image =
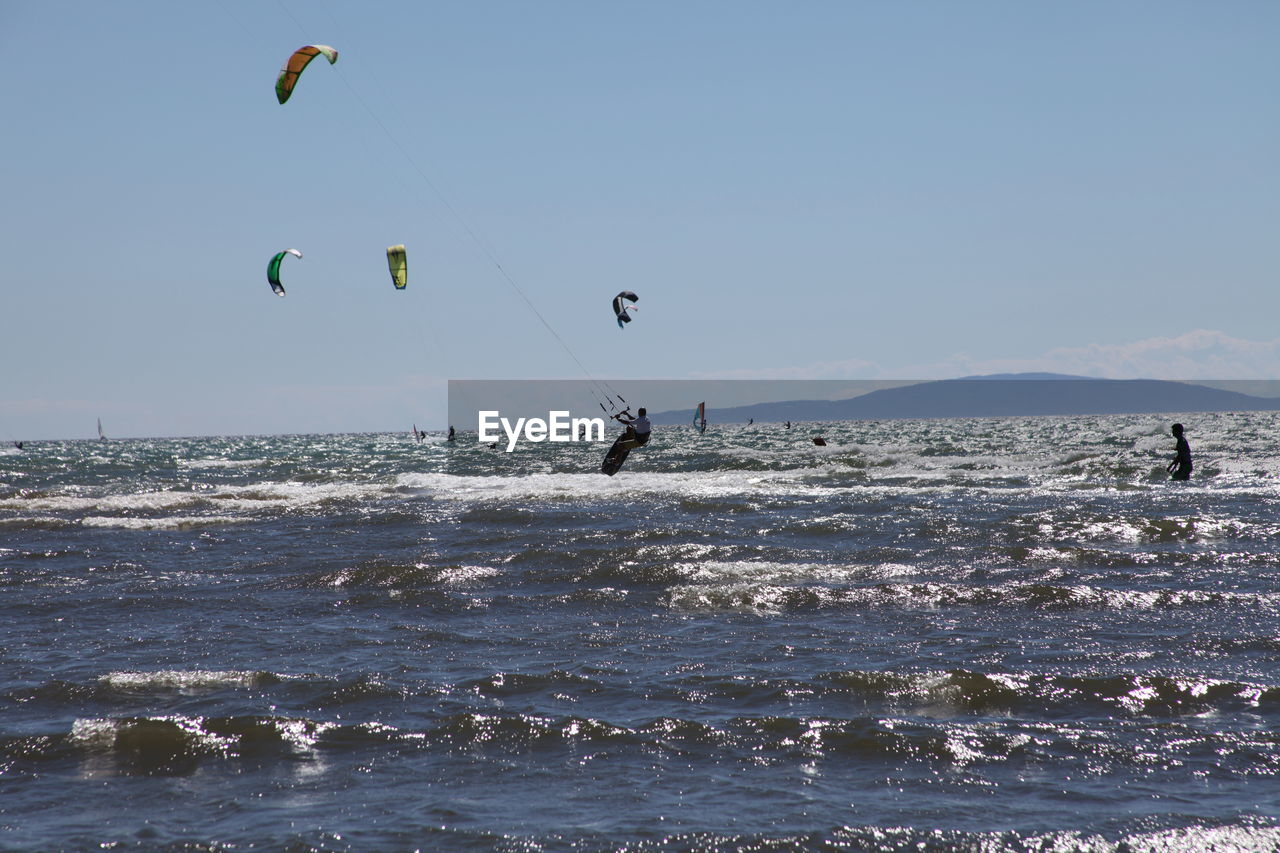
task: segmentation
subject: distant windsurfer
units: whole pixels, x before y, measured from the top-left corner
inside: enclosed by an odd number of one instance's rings
[[[456,437],[455,427],[451,425],[449,427],[447,439],[449,441],[454,441]]]
[[[16,449],[21,450],[23,449],[23,442],[21,441],[15,441],[13,444]]]
[[[632,419],[627,411],[612,416],[628,427],[622,438],[625,448],[629,450],[647,444],[651,436],[651,423],[647,417],[646,408],[640,406],[637,416]]]
[[[1189,480],[1191,472],[1193,467],[1189,445],[1184,435],[1184,426],[1180,423],[1174,423],[1171,428],[1171,432],[1176,441],[1176,455],[1166,468],[1172,480]]]

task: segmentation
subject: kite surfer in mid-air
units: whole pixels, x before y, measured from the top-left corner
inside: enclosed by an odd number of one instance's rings
[[[601,472],[611,476],[616,474],[633,448],[643,446],[649,442],[651,435],[651,426],[645,407],[640,407],[636,417],[630,417],[628,409],[611,417],[626,425],[626,430],[616,440],[606,455],[601,467]]]
[[[620,422],[628,426],[623,438],[628,444],[627,450],[647,444],[651,436],[651,424],[646,415],[645,407],[639,407],[637,416],[633,418],[628,417],[628,412],[625,411],[614,416]]]
[[[1171,432],[1176,440],[1176,455],[1166,468],[1172,480],[1189,480],[1191,472],[1193,467],[1189,445],[1184,435],[1184,426],[1180,423],[1174,423],[1171,428]]]

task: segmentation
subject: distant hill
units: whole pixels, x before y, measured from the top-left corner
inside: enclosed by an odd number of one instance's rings
[[[1280,398],[1262,397],[1200,385],[1160,380],[1109,380],[1041,373],[1037,374],[1004,374],[925,382],[874,391],[846,400],[804,400],[764,403],[719,409],[708,399],[708,421],[714,423],[805,421],[819,421],[1058,415],[1085,415],[1249,411],[1280,411]],[[681,424],[689,422],[688,411],[672,411],[650,416],[654,424]]]

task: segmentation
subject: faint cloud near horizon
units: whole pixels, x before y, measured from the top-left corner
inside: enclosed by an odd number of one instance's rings
[[[1040,356],[1027,359],[1003,359],[969,363],[966,373],[1050,372],[1114,379],[1280,379],[1280,340],[1252,341],[1232,337],[1215,330],[1195,330],[1176,337],[1158,337],[1122,344],[1056,348]]]
[[[1216,330],[1194,330],[1176,337],[1156,337],[1123,344],[1092,344],[1080,347],[1059,347],[1033,357],[979,360],[961,352],[941,361],[891,368],[863,359],[816,363],[804,366],[691,374],[692,378],[743,379],[944,379],[986,374],[1041,372],[1114,379],[1280,379],[1280,340],[1254,341],[1235,338]]]

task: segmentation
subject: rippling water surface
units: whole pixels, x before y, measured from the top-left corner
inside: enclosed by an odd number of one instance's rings
[[[510,454],[475,444],[390,434],[31,443],[0,456],[0,850],[354,850],[838,850],[1248,850],[1280,847],[1280,488],[1275,449],[1280,417],[1268,414],[1183,416],[1198,466],[1191,483],[1168,483],[1169,420],[1146,416],[883,422],[661,430],[613,479],[596,473],[605,445],[527,445]]]

